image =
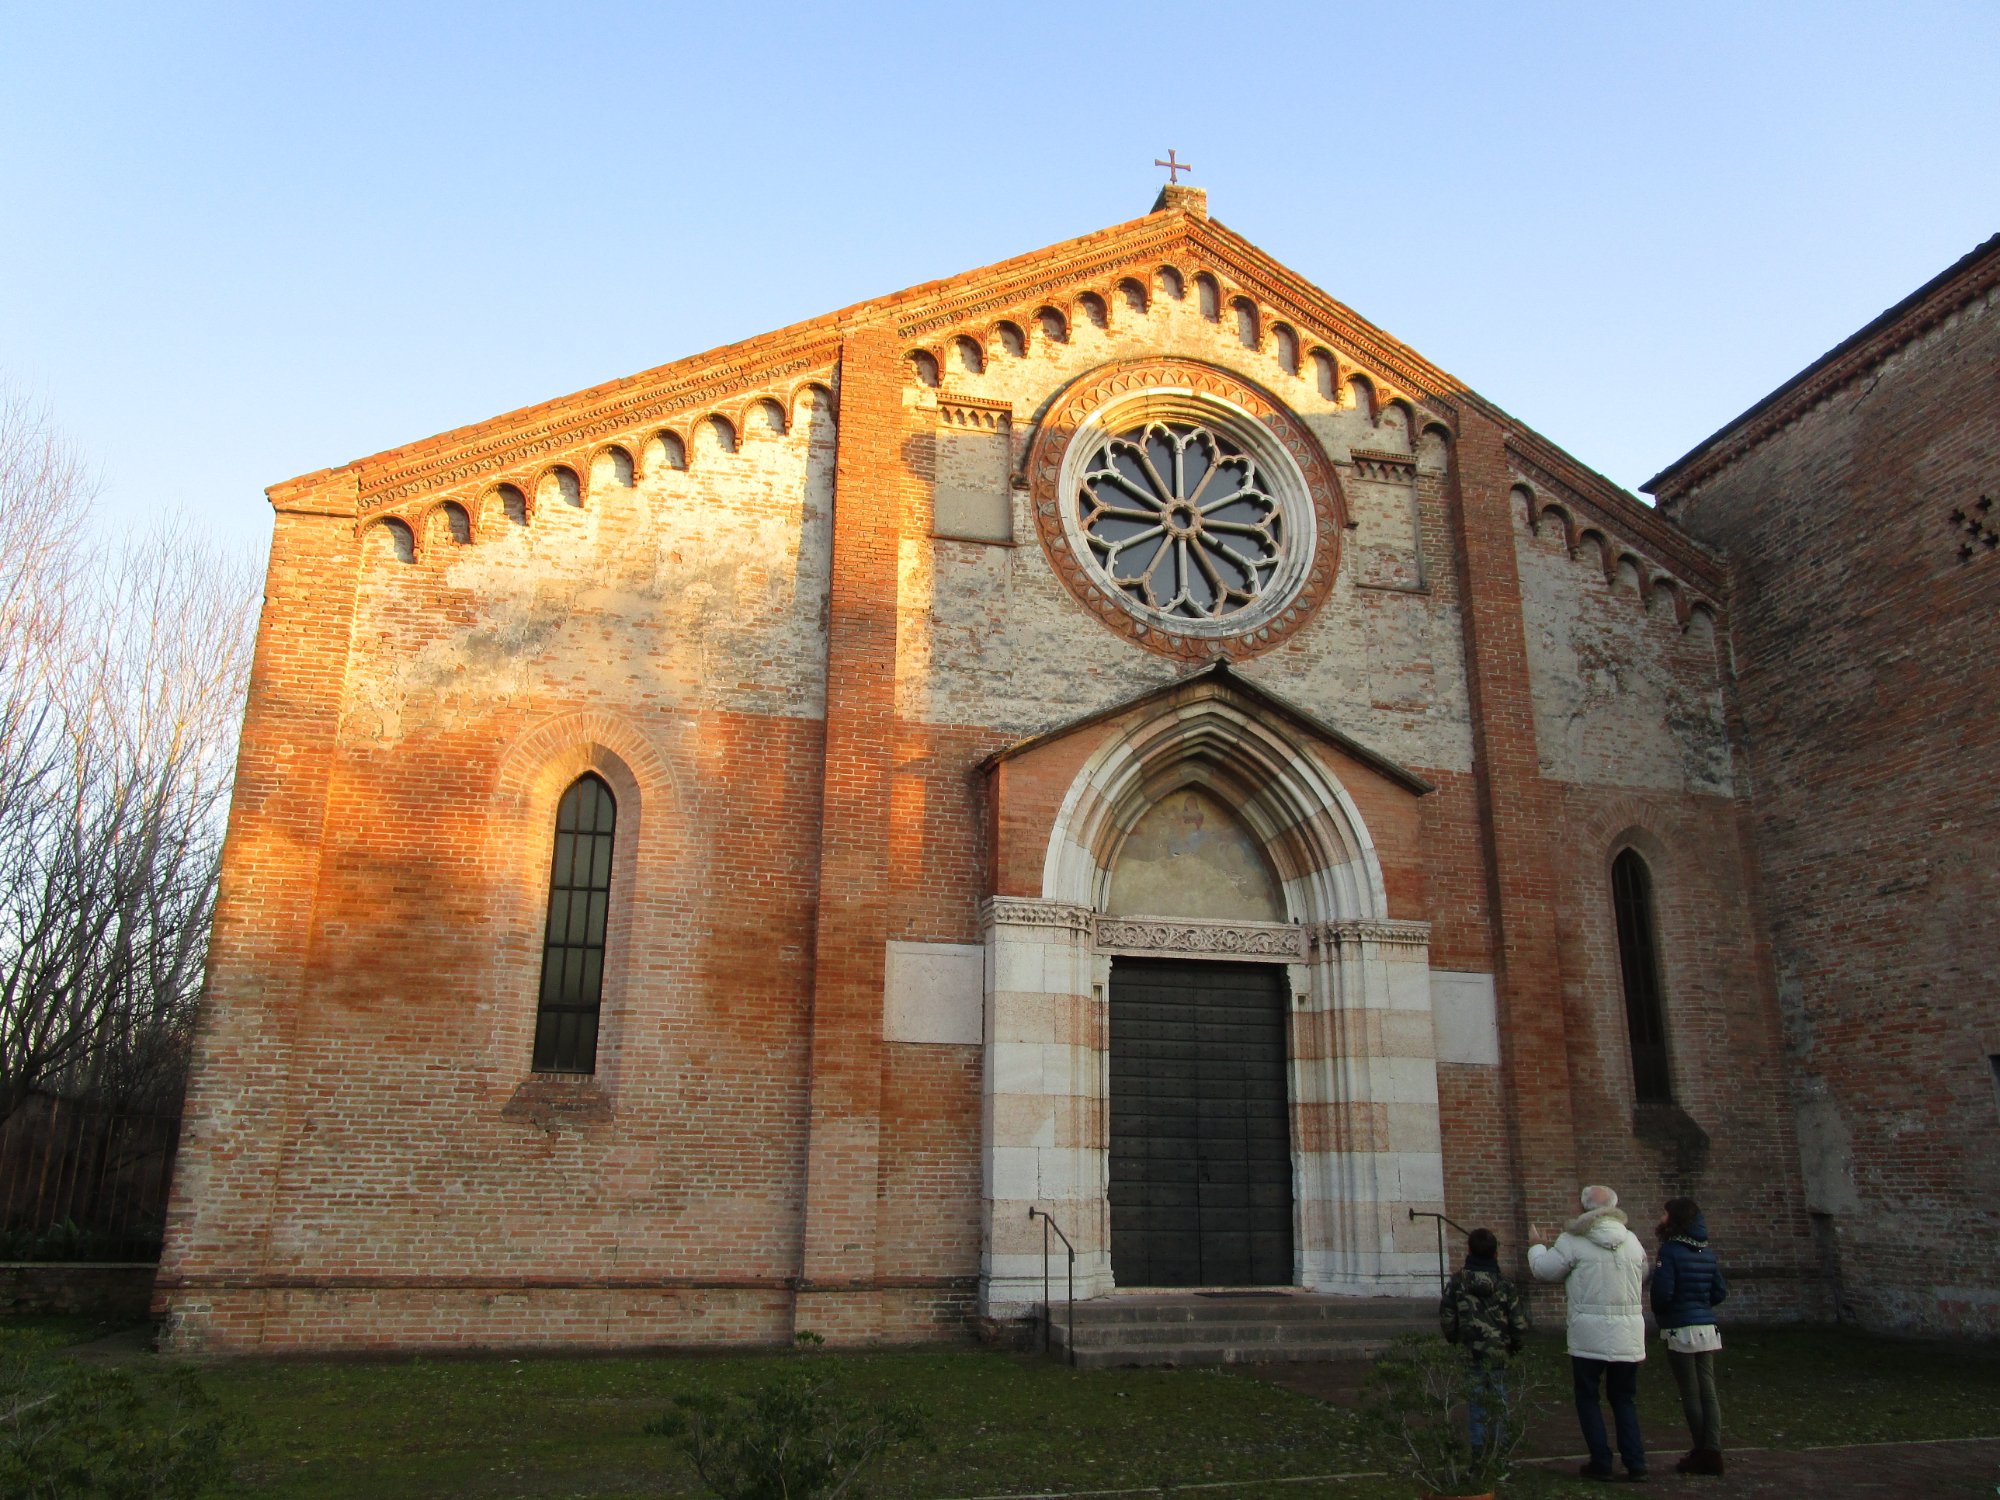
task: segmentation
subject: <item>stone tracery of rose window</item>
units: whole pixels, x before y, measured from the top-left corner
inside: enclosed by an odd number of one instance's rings
[[[1309,621],[1334,588],[1346,514],[1337,476],[1310,429],[1270,393],[1221,368],[1171,356],[1149,356],[1107,364],[1079,377],[1052,398],[1040,418],[1026,464],[1033,520],[1049,562],[1064,587],[1100,624],[1147,650],[1190,661],[1241,660],[1277,645]]]
[[[1077,497],[1081,526],[1093,557],[1113,585],[1140,606],[1174,618],[1216,621],[1254,604],[1265,592],[1284,557],[1287,541],[1284,511],[1248,452],[1214,429],[1190,422],[1157,420],[1119,432],[1107,441],[1080,478]]]

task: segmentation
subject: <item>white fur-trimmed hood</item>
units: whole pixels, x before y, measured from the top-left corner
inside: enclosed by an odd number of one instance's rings
[[[1533,1244],[1529,1249],[1530,1269],[1539,1280],[1565,1284],[1569,1352],[1576,1357],[1622,1362],[1643,1362],[1646,1353],[1642,1295],[1646,1256],[1637,1236],[1626,1227],[1626,1216],[1614,1207],[1589,1211],[1573,1220],[1550,1248]]]
[[[1566,1232],[1587,1239],[1607,1250],[1614,1250],[1632,1235],[1625,1212],[1615,1207],[1587,1211],[1571,1221],[1566,1227]]]

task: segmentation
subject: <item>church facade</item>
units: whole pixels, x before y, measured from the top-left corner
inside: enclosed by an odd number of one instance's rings
[[[973,1318],[1018,1319],[1042,1299],[1044,1215],[1075,1245],[1079,1297],[1153,1286],[1289,1286],[1376,1296],[1435,1291],[1435,1214],[1495,1227],[1515,1257],[1530,1222],[1567,1218],[1583,1180],[1613,1182],[1641,1216],[1680,1191],[1704,1200],[1747,1314],[1817,1316],[1826,1293],[1805,1200],[1730,652],[1731,584],[1721,556],[1214,221],[1200,191],[1172,187],[1143,219],[273,488],[276,528],[159,1302],[182,1348],[778,1342],[805,1328],[839,1342],[959,1337]]]

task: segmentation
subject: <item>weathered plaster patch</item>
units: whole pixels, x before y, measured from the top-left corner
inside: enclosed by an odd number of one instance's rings
[[[1668,600],[1656,594],[1650,606],[1642,604],[1628,567],[1615,584],[1607,583],[1590,542],[1572,558],[1553,524],[1532,533],[1518,505],[1513,518],[1540,763],[1544,775],[1574,783],[1731,795],[1733,785],[1720,671],[1711,637],[1682,631]]]
[[[747,441],[737,454],[704,453],[690,472],[661,467],[634,488],[594,487],[581,507],[545,503],[521,526],[494,510],[471,545],[428,553],[414,567],[373,559],[363,570],[343,733],[349,739],[388,741],[480,719],[511,704],[598,698],[619,709],[641,702],[792,717],[820,717],[824,711],[824,626],[833,470],[832,429],[802,424],[790,437]]]

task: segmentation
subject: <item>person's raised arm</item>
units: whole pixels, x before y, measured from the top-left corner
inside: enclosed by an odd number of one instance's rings
[[[1559,1282],[1564,1280],[1574,1266],[1574,1262],[1559,1236],[1553,1248],[1531,1243],[1528,1249],[1529,1268],[1536,1279],[1547,1282]]]

